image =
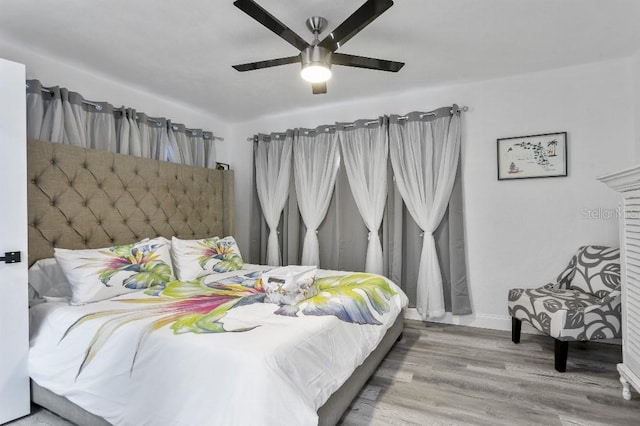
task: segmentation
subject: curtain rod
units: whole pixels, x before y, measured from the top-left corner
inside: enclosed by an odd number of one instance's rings
[[[101,111],[103,109],[102,105],[92,102],[84,100],[80,101],[85,104],[93,106],[97,111]],[[55,92],[52,90],[44,88],[41,88],[41,92],[47,93],[53,95]],[[27,88],[29,88],[29,86],[27,83]]]
[[[147,117],[146,121],[151,122],[155,124],[159,127],[162,125],[161,121],[153,118]],[[190,129],[185,127],[185,132],[191,133],[192,136],[196,136],[199,129]],[[210,136],[212,140],[218,140],[222,141],[226,140],[222,137],[214,135]],[[203,139],[209,139],[208,133],[212,133],[207,131],[202,131],[203,135]],[[178,130],[179,127],[175,125],[171,125],[172,130]],[[140,121],[140,116],[136,113],[136,120]]]
[[[458,107],[454,110],[456,108],[456,104],[451,108],[450,113],[451,115],[458,114],[469,111],[469,107],[467,106]],[[420,119],[421,118],[438,115],[434,112],[430,112],[426,113],[419,114]],[[344,123],[341,123],[342,126],[347,127],[355,127],[355,122],[348,122]],[[374,120],[363,123],[366,126],[378,123],[378,120]],[[336,126],[330,126],[325,126],[325,132],[336,129]],[[258,138],[255,136],[253,137],[247,137],[247,142],[253,142]],[[409,116],[400,116],[397,120],[407,120]],[[308,132],[304,133],[308,135]]]
[[[192,136],[196,136],[197,134],[197,129],[193,129],[185,128],[186,133],[187,132],[190,132]],[[224,139],[225,138],[213,135],[211,137],[212,140],[217,140],[224,141]],[[204,135],[205,132],[203,131],[203,138],[205,139],[209,139],[209,136],[205,134]]]

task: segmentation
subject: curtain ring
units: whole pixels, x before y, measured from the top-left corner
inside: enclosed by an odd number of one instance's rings
[[[425,234],[425,232],[423,232],[418,235],[422,238],[424,238]]]

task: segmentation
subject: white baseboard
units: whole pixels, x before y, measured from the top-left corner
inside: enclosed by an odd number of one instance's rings
[[[512,323],[511,317],[507,315],[503,316],[487,314],[454,315],[450,313],[446,313],[443,317],[435,318],[431,318],[427,321],[446,324],[459,325],[497,330],[510,331]],[[408,308],[405,312],[405,319],[423,321],[415,308]],[[543,334],[523,321],[521,332],[531,334]]]

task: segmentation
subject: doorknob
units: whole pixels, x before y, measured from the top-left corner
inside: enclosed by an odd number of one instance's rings
[[[4,261],[6,263],[17,263],[21,262],[21,252],[19,251],[15,251],[13,252],[5,252],[4,257],[0,257],[0,262]]]

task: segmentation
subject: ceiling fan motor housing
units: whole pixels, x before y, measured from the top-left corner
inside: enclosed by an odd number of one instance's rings
[[[331,57],[332,53],[329,49],[319,46],[315,45],[315,46],[312,45],[304,49],[301,53],[301,62],[302,68],[315,64],[325,66],[329,69],[331,66]]]

